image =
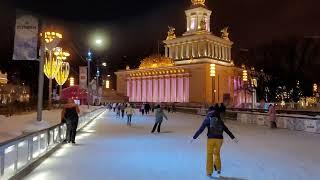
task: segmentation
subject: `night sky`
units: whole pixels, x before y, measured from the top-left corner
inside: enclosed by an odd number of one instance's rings
[[[185,30],[185,16],[184,12],[191,4],[190,0],[164,0],[152,1],[142,0],[138,1],[128,0],[104,0],[77,1],[15,0],[5,2],[1,0],[0,13],[0,69],[13,70],[21,66],[26,62],[11,62],[12,55],[15,18],[15,9],[20,9],[32,12],[44,18],[50,23],[54,24],[65,36],[64,46],[71,51],[72,57],[71,62],[75,65],[85,65],[85,62],[81,59],[79,55],[85,56],[86,52],[89,47],[89,36],[95,33],[104,34],[109,37],[110,46],[104,49],[96,49],[96,56],[102,59],[106,59],[109,63],[114,64],[112,70],[124,68],[125,64],[135,65],[144,57],[157,52],[158,42],[166,38],[167,28],[168,25],[176,27],[176,35],[181,35]],[[316,0],[243,0],[239,1],[233,0],[207,0],[206,4],[209,9],[213,11],[211,18],[211,27],[216,35],[220,35],[219,30],[226,26],[230,26],[231,40],[235,43],[233,51],[235,56],[240,49],[249,49],[276,40],[285,39],[291,37],[297,37],[316,36],[320,35],[320,18],[319,7],[320,3]],[[34,76],[33,75],[23,77],[27,79]],[[30,70],[37,66],[30,65]],[[232,57],[236,60],[238,57]]]

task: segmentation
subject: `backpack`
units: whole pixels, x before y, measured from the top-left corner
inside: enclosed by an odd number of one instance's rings
[[[210,121],[209,132],[210,134],[221,135],[223,134],[223,125],[220,120],[216,117],[209,117]]]

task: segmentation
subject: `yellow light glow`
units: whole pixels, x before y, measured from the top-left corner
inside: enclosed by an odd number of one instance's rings
[[[248,81],[248,77],[247,70],[243,70],[243,81],[246,81],[244,82]]]
[[[154,68],[165,67],[174,66],[174,63],[172,59],[170,58],[157,55],[155,55],[146,58],[142,60],[140,65],[139,68],[140,69],[150,69]]]
[[[74,86],[75,84],[75,79],[72,77],[70,77],[70,86]]]
[[[106,80],[106,89],[109,89],[110,87],[110,81],[108,80]]]
[[[69,63],[67,62],[63,62],[55,78],[56,81],[58,85],[62,86],[67,80],[69,75],[70,67]]]
[[[57,74],[62,63],[62,61],[55,57],[51,55],[50,56],[51,52],[49,52],[49,56],[47,57],[46,58],[44,66],[44,72],[47,77],[47,78],[52,79],[54,79]]]
[[[214,64],[210,64],[210,77],[215,77],[216,75],[216,65]]]

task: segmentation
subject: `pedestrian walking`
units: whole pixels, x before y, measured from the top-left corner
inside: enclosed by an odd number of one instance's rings
[[[134,114],[134,110],[131,105],[128,105],[125,110],[127,117],[127,125],[130,126],[131,126],[131,122],[133,114]]]
[[[113,108],[113,112],[115,112],[117,107],[117,103],[113,103],[112,108]]]
[[[66,137],[66,142],[68,143],[73,142],[71,143],[75,144],[76,130],[77,130],[79,115],[80,111],[78,106],[72,99],[68,99],[67,104],[65,104],[62,113],[62,122],[65,122],[67,126]]]
[[[121,103],[117,104],[116,109],[116,117],[119,117],[120,119],[121,108],[121,104],[119,104]]]
[[[162,108],[161,108],[159,104],[156,108],[155,113],[155,123],[151,132],[152,133],[154,133],[157,128],[157,132],[160,133],[161,127],[162,122],[164,118],[167,120],[168,120],[168,119]]]
[[[126,107],[126,105],[124,103],[120,105],[122,106],[120,107],[121,109],[121,117],[124,118],[125,111]]]
[[[140,109],[142,116],[145,114],[145,104],[142,104],[140,108]]]
[[[276,117],[276,112],[275,107],[271,104],[270,103],[268,110],[269,119],[270,123],[270,128],[273,129],[277,128]]]
[[[201,126],[198,131],[197,131],[193,137],[192,141],[198,138],[199,135],[203,132],[206,127],[207,129],[207,138],[208,136],[207,143],[207,155],[206,172],[208,177],[211,177],[213,173],[213,169],[214,167],[217,172],[218,176],[220,176],[221,172],[221,162],[220,153],[221,147],[223,143],[223,132],[226,132],[230,137],[232,139],[237,143],[238,141],[236,137],[232,134],[224,123],[220,118],[216,108],[212,106],[208,109],[208,113]],[[213,161],[213,154],[215,158],[215,161]]]
[[[149,103],[146,103],[145,106],[145,112],[147,116],[150,112],[151,107]]]

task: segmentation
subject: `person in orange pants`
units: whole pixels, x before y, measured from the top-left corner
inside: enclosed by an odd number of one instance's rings
[[[204,130],[206,128],[208,129],[207,138],[208,136],[207,145],[207,163],[206,170],[207,176],[211,177],[214,169],[214,167],[217,172],[218,176],[220,176],[221,172],[221,165],[220,150],[222,146],[223,142],[223,132],[226,132],[230,137],[232,139],[237,143],[239,141],[235,137],[229,130],[221,119],[219,115],[219,113],[215,107],[211,106],[207,115],[198,131],[197,131],[193,137],[192,141],[198,138],[198,137]],[[213,155],[215,159],[214,163],[213,161]]]

